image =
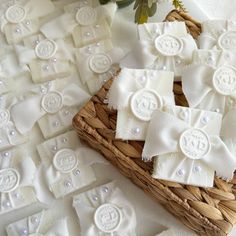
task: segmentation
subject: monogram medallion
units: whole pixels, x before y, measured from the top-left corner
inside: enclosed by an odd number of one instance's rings
[[[56,53],[57,49],[57,45],[53,40],[45,39],[37,44],[35,48],[35,52],[38,58],[42,59],[43,60],[47,60],[53,57]]]
[[[16,170],[12,168],[6,168],[8,169],[4,169],[0,170],[0,193],[8,193],[13,191],[19,186],[20,176],[20,175],[17,170]]]
[[[219,47],[224,50],[236,50],[236,31],[228,31],[230,32],[226,32],[222,34],[219,38],[218,43]]]
[[[111,59],[107,54],[101,53],[100,54],[96,54],[92,56],[91,57],[89,60],[89,66],[92,71],[99,74],[107,72],[110,68],[112,64],[112,60]]]
[[[79,24],[83,26],[91,25],[95,23],[97,18],[97,14],[95,10],[91,7],[86,7],[88,6],[84,7],[83,7],[79,9],[78,10],[76,14],[76,19]]]
[[[21,22],[25,19],[26,13],[26,11],[24,7],[22,6],[17,5],[13,5],[9,7],[6,11],[5,16],[7,20],[11,23],[16,24]]]
[[[7,122],[8,123],[10,119],[10,115],[9,111],[4,109],[0,109],[0,128],[3,128],[6,124],[7,126]]]
[[[52,91],[54,92],[49,92],[48,94],[44,95],[43,100],[42,98],[41,104],[43,108],[47,113],[51,113],[52,114],[58,112],[63,106],[63,99],[62,95],[58,92]]]

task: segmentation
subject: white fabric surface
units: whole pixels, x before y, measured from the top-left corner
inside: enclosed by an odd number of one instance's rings
[[[112,180],[116,180],[119,186],[126,194],[129,200],[133,202],[137,215],[137,228],[138,236],[152,236],[162,232],[162,230],[165,229],[164,225],[175,230],[177,236],[193,236],[195,234],[187,228],[142,191],[125,178],[112,166],[97,165],[95,169],[98,180],[101,184]],[[128,52],[132,47],[133,43],[138,39],[134,36],[137,34],[135,24],[133,24],[134,14],[132,10],[133,5],[129,7],[118,11],[118,12],[114,20],[113,29],[114,45],[120,46]],[[50,203],[52,214],[62,218],[66,215],[68,215],[69,222],[70,236],[79,236],[78,230],[79,226],[75,212],[71,207],[71,194],[69,196],[60,200],[56,200]],[[7,236],[4,227],[10,223],[16,221],[40,211],[43,208],[48,207],[42,204],[36,204],[22,210],[7,214],[2,217],[0,223],[0,236]],[[36,150],[30,147],[34,146],[39,143],[43,142],[43,138],[39,129],[36,125],[31,131],[31,138],[30,143],[21,148],[28,148],[34,157],[36,156]],[[193,0],[184,0],[185,5],[189,10],[190,14],[200,20],[207,19],[207,10],[204,14],[193,2]],[[162,20],[166,14],[171,8],[171,6],[167,4],[167,6],[158,6],[158,16],[153,17],[152,21]],[[30,78],[24,77],[16,81],[16,85],[22,88],[29,83]],[[95,158],[100,155],[91,150],[90,156]],[[67,3],[71,1],[58,0],[56,2],[58,6],[62,2]],[[231,0],[227,0],[229,10],[232,10],[230,2],[235,2]],[[203,5],[205,4],[205,0],[197,1],[197,4],[201,3]],[[227,11],[223,11],[221,6],[221,13],[227,15]],[[39,158],[35,158],[35,162],[39,165]],[[231,235],[236,235],[236,230],[231,233]],[[75,75],[71,76],[72,82],[76,75]],[[222,0],[217,1],[223,3]]]

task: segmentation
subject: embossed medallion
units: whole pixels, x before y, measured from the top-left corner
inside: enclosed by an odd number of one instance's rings
[[[52,58],[55,54],[57,50],[57,44],[52,40],[46,39],[42,41],[41,41],[37,44],[35,48],[35,52],[38,58],[45,60]]]
[[[16,170],[12,168],[6,168],[8,169],[4,169],[0,170],[0,193],[8,193],[13,191],[19,186],[20,176],[17,170]]]
[[[97,15],[96,10],[91,7],[86,7],[88,6],[84,7],[83,7],[79,9],[78,10],[76,14],[76,19],[79,24],[83,26],[91,25],[95,23],[97,18]]]
[[[228,31],[230,32],[226,32],[219,37],[218,44],[221,49],[226,50],[236,50],[236,31]]]
[[[53,160],[54,167],[59,171],[63,173],[68,173],[72,171],[77,167],[78,163],[78,159],[75,152],[73,150],[69,149],[62,149],[56,153]]]
[[[51,113],[52,114],[57,112],[62,108],[63,104],[63,99],[62,95],[58,92],[52,91],[54,92],[49,92],[48,94],[44,95],[42,99],[41,104],[43,108],[47,113]]]
[[[14,24],[22,22],[25,18],[26,14],[26,11],[24,7],[19,5],[13,5],[11,6],[6,10],[5,15],[6,18],[9,22]]]
[[[139,119],[145,121],[149,121],[151,118],[153,111],[161,107],[162,107],[162,100],[161,98],[155,91],[148,89],[145,88],[138,91],[132,96],[130,104],[132,113]]]
[[[98,207],[94,215],[94,220],[96,225],[98,229],[105,233],[110,233],[114,232],[119,228],[122,218],[121,212],[119,208],[113,204],[112,204],[106,203],[108,204],[104,204]]]
[[[214,87],[218,93],[225,95],[230,95],[236,92],[236,69],[230,66],[222,66],[216,70],[213,76],[213,83]]]
[[[158,51],[162,54],[166,56],[174,56],[178,54],[182,50],[183,46],[183,44],[181,40],[176,37],[172,35],[167,35],[165,34],[160,36],[155,39],[155,46]]]
[[[110,68],[112,64],[112,60],[111,59],[107,54],[101,53],[100,54],[96,54],[91,56],[89,60],[89,66],[92,71],[99,74],[107,72]]]
[[[179,141],[180,148],[183,154],[187,157],[191,159],[200,159],[204,157],[210,150],[211,145],[210,144],[208,136],[203,130],[199,129],[192,128],[185,131],[182,134]]]
[[[4,127],[8,123],[10,119],[10,115],[9,111],[4,109],[0,109],[0,128]]]

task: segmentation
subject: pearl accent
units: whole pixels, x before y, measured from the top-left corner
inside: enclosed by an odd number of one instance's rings
[[[21,230],[20,233],[21,236],[25,236],[28,235],[28,230],[24,228],[24,229]]]
[[[10,155],[9,152],[4,152],[3,156],[6,157],[8,157]]]
[[[132,129],[132,133],[135,135],[138,135],[140,132],[141,131],[139,127],[136,127]]]
[[[99,198],[95,195],[91,198],[95,201],[99,200],[97,199]]]
[[[95,28],[99,28],[100,26],[101,25],[97,24],[96,23]]]
[[[9,208],[11,205],[11,203],[7,200],[3,202],[3,206],[6,208]]]
[[[39,40],[37,40],[36,39],[35,44],[39,44]]]
[[[207,124],[210,120],[209,116],[205,116],[201,118],[201,123],[203,124]]]
[[[33,224],[38,224],[39,223],[39,219],[37,217],[33,217],[32,216],[31,221]]]
[[[70,112],[66,110],[64,113],[65,115],[69,115]]]
[[[196,166],[193,168],[193,172],[198,173],[202,171],[200,170],[202,170],[200,166]]]
[[[177,65],[180,65],[182,61],[180,60],[182,59],[176,59],[176,61],[175,61]]]
[[[180,176],[184,176],[185,175],[185,171],[182,169],[180,169],[177,171],[177,175]]]
[[[99,47],[100,45],[99,41],[97,44],[96,42],[96,46]]]
[[[75,177],[76,176],[80,175],[80,170],[78,169],[77,168],[74,172]]]
[[[46,65],[42,68],[47,71],[49,70],[49,65]]]
[[[210,55],[207,59],[207,63],[209,64],[213,64],[214,60],[215,59],[211,56]]]
[[[103,187],[102,191],[106,193],[108,192],[108,187]]]
[[[64,143],[68,142],[67,141],[67,138],[63,138],[62,141]]]
[[[57,62],[57,58],[53,58],[53,60],[52,60],[54,63]]]
[[[15,31],[16,33],[20,33],[21,31],[21,29],[20,28],[16,28]]]
[[[18,192],[14,194],[14,198],[19,199],[20,198],[20,194]]]
[[[53,126],[56,127],[60,126],[59,125],[59,123],[60,122],[57,121],[53,122]]]
[[[65,181],[65,186],[68,187],[68,188],[72,186],[72,183],[69,181]]]
[[[54,150],[52,151],[57,151],[57,147],[55,146],[54,145],[52,149]]]
[[[167,70],[167,68],[168,67],[164,66],[163,65],[162,70]]]
[[[86,32],[85,34],[87,37],[91,35],[91,33],[90,32]]]
[[[28,21],[27,20],[26,25],[30,25],[30,22]]]
[[[13,130],[11,131],[10,132],[11,137],[12,136],[15,135],[15,131]]]
[[[218,113],[220,112],[220,109],[218,108],[217,107],[214,111]]]
[[[147,81],[147,77],[145,76],[141,76],[139,79],[140,83],[143,84]]]

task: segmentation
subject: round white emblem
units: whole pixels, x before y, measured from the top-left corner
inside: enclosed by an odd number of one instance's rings
[[[11,192],[17,188],[19,186],[20,176],[17,170],[10,168],[6,168],[8,169],[4,169],[0,170],[0,193],[7,193]]]
[[[218,43],[219,47],[224,50],[236,50],[236,31],[228,31],[230,32],[226,32],[222,34],[219,38]]]
[[[155,46],[158,51],[162,54],[166,56],[174,56],[178,54],[182,49],[183,48],[183,44],[181,40],[174,36],[170,35],[161,35],[155,39]]]
[[[48,113],[55,113],[59,111],[62,108],[63,104],[63,99],[62,95],[58,92],[52,91],[54,92],[50,92],[44,96],[41,103],[44,110]]]
[[[122,215],[120,209],[116,206],[112,204],[107,204],[104,204],[97,208],[97,209],[94,215],[94,220],[96,225],[98,229],[105,233],[111,233],[115,231],[119,228],[122,219]]]
[[[78,164],[78,159],[74,151],[70,149],[60,149],[55,155],[53,161],[54,167],[59,171],[63,173],[68,173],[74,170]]]
[[[192,128],[185,131],[182,134],[179,141],[180,148],[183,154],[187,157],[191,159],[200,159],[204,157],[210,150],[211,145],[210,144],[208,136],[203,130],[199,129]]]
[[[76,19],[79,24],[83,26],[91,25],[95,23],[97,18],[97,14],[95,10],[91,7],[83,7],[79,9],[78,10],[76,14]]]
[[[42,41],[37,44],[35,48],[35,52],[38,58],[45,60],[52,58],[55,54],[57,50],[57,44],[52,40],[46,39]]]
[[[10,115],[9,111],[4,109],[0,109],[0,128],[4,127],[9,121],[10,119]]]
[[[162,107],[162,99],[155,91],[148,89],[145,88],[138,91],[132,96],[130,106],[131,104],[131,110],[136,117],[141,120],[145,121],[149,121],[151,118],[153,111],[161,107]]]
[[[6,18],[9,22],[14,24],[22,22],[24,20],[26,15],[26,11],[23,6],[16,5],[12,5],[14,6],[11,6],[7,9],[5,14]]]
[[[92,71],[99,74],[107,72],[110,68],[112,64],[112,60],[111,59],[108,55],[102,53],[100,54],[92,55],[89,60],[89,66]]]
[[[222,66],[216,70],[213,76],[213,85],[216,91],[221,94],[226,95],[231,95],[231,94],[236,92],[236,69],[230,66]]]

